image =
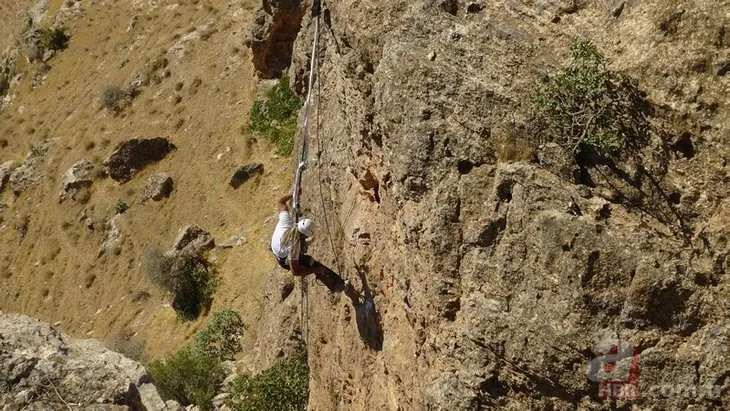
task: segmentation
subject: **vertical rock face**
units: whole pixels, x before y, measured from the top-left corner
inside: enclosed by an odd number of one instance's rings
[[[431,1],[361,3],[346,0],[327,4],[317,102],[322,146],[311,142],[319,160],[305,173],[303,207],[323,229],[309,252],[372,294],[372,300],[354,303],[317,285],[309,287],[308,346],[311,370],[310,409],[606,409],[609,403],[599,398],[602,375],[589,367],[605,360],[605,348],[616,340],[633,349],[617,366],[624,379],[636,367],[639,374],[639,396],[625,406],[710,409],[730,406],[727,305],[730,204],[727,180],[729,112],[723,90],[729,80],[691,69],[701,56],[683,50],[706,50],[713,59],[725,52],[712,45],[724,18],[706,11],[721,8],[722,1],[671,1],[625,2],[619,13],[600,2],[485,2],[476,7]],[[538,164],[497,162],[498,140],[529,120],[528,102],[532,88],[547,73],[567,64],[568,39],[577,33],[596,42],[614,68],[634,78],[654,108],[653,129],[644,147],[606,164],[578,157],[579,176],[574,181],[562,162],[552,172]],[[295,48],[292,73],[296,81],[306,75],[312,28],[307,16]],[[682,387],[694,387],[700,395],[681,395]],[[674,390],[664,397],[656,387]],[[678,93],[677,82],[688,86]]]
[[[259,9],[255,12],[254,21],[250,37],[247,42],[252,51],[254,67],[261,78],[274,78],[279,76],[291,63],[293,45],[299,31],[304,11],[303,5],[297,0],[264,0]]]
[[[0,314],[0,403],[14,409],[52,409],[81,408],[97,406],[106,408],[117,406],[127,409],[178,409],[177,404],[169,403],[173,408],[168,408],[151,383],[151,377],[142,365],[106,348],[97,340],[76,340],[58,332],[48,325],[25,316],[12,314]]]

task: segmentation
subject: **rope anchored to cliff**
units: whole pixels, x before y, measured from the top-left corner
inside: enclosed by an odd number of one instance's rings
[[[309,134],[308,129],[310,110],[312,100],[314,76],[317,65],[317,59],[319,48],[319,18],[321,6],[320,0],[314,0],[312,7],[312,18],[314,22],[314,36],[310,61],[310,69],[308,81],[307,95],[304,107],[303,132],[298,165],[295,175],[292,201],[295,221],[297,221],[301,215],[301,205],[300,200],[302,176],[307,167],[309,143]],[[300,278],[301,301],[300,318],[300,325],[304,342],[308,345],[308,297],[306,276]],[[317,123],[314,127],[318,127]]]
[[[309,143],[308,140],[309,136],[308,129],[310,109],[312,100],[314,76],[317,59],[319,44],[319,28],[320,0],[315,0],[312,7],[312,17],[314,21],[314,37],[310,62],[310,71],[308,81],[307,95],[304,107],[303,133],[298,166],[296,171],[293,195],[293,205],[297,219],[301,215],[300,202],[301,181],[304,170],[307,168]]]

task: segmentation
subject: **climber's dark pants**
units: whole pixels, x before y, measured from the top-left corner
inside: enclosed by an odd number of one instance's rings
[[[299,260],[299,264],[304,267],[309,268],[320,266],[323,265],[315,260],[310,256],[302,253]],[[290,270],[290,266],[288,262],[288,258],[282,258],[275,255],[276,260],[280,267],[286,270]]]
[[[336,273],[329,269],[324,274],[316,273],[315,275],[318,280],[326,286],[331,292],[344,291],[346,287],[344,280]],[[299,260],[299,264],[304,267],[311,268],[324,266],[316,260],[314,260],[310,255],[302,254]],[[282,258],[275,256],[280,267],[286,270],[290,270],[290,267],[286,258]]]

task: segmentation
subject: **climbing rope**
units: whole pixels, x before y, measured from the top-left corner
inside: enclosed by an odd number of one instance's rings
[[[318,188],[323,218],[332,253],[334,258],[338,273],[342,273],[343,270],[337,250],[335,246],[331,229],[329,216],[327,212],[327,206],[325,203],[322,180],[322,160],[325,153],[325,146],[323,145],[319,134],[320,120],[319,99],[317,100],[318,106],[316,113],[315,139],[317,146],[317,154],[318,152],[317,162]],[[318,80],[317,85],[317,96],[321,96],[321,86],[322,82],[320,74],[320,67],[318,63],[316,67],[316,76]]]
[[[295,176],[294,190],[293,195],[293,205],[297,219],[301,215],[300,202],[300,192],[302,175],[307,166],[309,142],[308,141],[309,134],[308,127],[314,77],[317,61],[319,42],[319,22],[320,0],[315,0],[312,7],[312,17],[314,21],[314,37],[310,65],[310,71],[308,81],[307,96],[305,102],[305,110],[303,124],[303,131],[302,142],[299,161]]]
[[[319,48],[319,28],[320,0],[314,0],[312,7],[312,18],[314,21],[314,37],[310,62],[310,71],[308,81],[307,96],[305,101],[302,140],[298,165],[296,171],[293,192],[293,199],[294,219],[296,223],[301,214],[300,199],[301,184],[303,173],[307,167],[309,143],[308,140],[309,135],[308,128],[310,110],[312,97],[315,67],[318,67],[317,60]],[[308,294],[307,290],[308,286],[306,276],[300,278],[301,301],[300,314],[300,325],[304,342],[308,347]],[[318,127],[317,123],[314,127]]]

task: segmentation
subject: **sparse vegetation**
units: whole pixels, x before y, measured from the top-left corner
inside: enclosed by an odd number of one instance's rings
[[[276,146],[277,154],[289,156],[293,148],[293,141],[297,128],[297,117],[298,111],[302,106],[302,101],[289,86],[289,79],[285,76],[278,80],[276,85],[267,92],[264,99],[255,101],[250,112],[249,129],[263,135]]]
[[[30,220],[30,216],[27,214],[22,214],[17,217],[14,226],[16,232],[20,238],[24,238],[27,233]]]
[[[84,280],[83,278],[84,283],[84,287],[88,289],[89,288],[93,285],[96,279],[96,275],[92,273],[88,273],[84,275]]]
[[[518,161],[529,161],[534,159],[536,148],[532,140],[533,130],[523,127],[519,127],[513,124],[500,132],[496,138],[496,152],[498,160],[503,162]]]
[[[226,404],[234,410],[241,411],[251,411],[267,409],[282,410],[306,410],[309,392],[308,388],[309,370],[306,353],[300,351],[283,362],[262,372],[255,376],[251,377],[243,375],[236,378],[232,383],[230,388],[231,396]]]
[[[132,302],[137,303],[143,303],[147,301],[150,297],[149,293],[143,290],[136,290],[132,295],[131,300]]]
[[[80,204],[84,205],[88,203],[90,200],[91,196],[88,187],[82,187],[78,190],[72,195],[72,199]]]
[[[118,200],[115,204],[114,206],[116,214],[124,214],[129,208],[128,204],[122,200]]]
[[[154,361],[148,367],[158,391],[164,400],[173,399],[184,406],[194,404],[204,411],[213,409],[212,401],[217,389],[225,376],[219,359],[206,356],[190,347],[186,347],[162,361]]]
[[[134,332],[128,328],[124,328],[108,337],[106,345],[108,348],[122,354],[126,357],[139,362],[144,361],[145,341],[135,336]]]
[[[44,28],[40,30],[40,45],[45,50],[62,50],[66,48],[70,39],[64,27],[51,27],[49,28]]]
[[[7,279],[11,277],[12,276],[12,272],[7,266],[1,265],[0,266],[0,278],[5,279]]]
[[[194,346],[197,351],[211,357],[223,359],[230,359],[242,349],[240,341],[241,336],[246,327],[237,311],[230,309],[226,309],[214,313],[209,321],[203,329],[196,334],[195,339]]]
[[[239,339],[245,327],[238,313],[230,308],[213,314],[212,318],[204,328],[196,334],[194,344],[184,348],[163,361],[155,361],[148,367],[161,396],[166,399],[173,399],[184,405],[196,404],[202,411],[212,409],[212,399],[225,376],[221,364],[222,359],[233,355],[241,349]]]
[[[142,263],[142,269],[146,276],[155,284],[173,295],[172,307],[176,311],[178,318],[184,321],[195,319],[199,316],[203,309],[209,307],[217,284],[207,262],[200,256],[181,254],[173,256],[166,256],[153,246],[145,250]]]
[[[125,93],[117,86],[107,86],[102,92],[100,100],[101,106],[106,109],[114,112],[118,112],[121,108],[120,102],[125,98]]]
[[[556,142],[573,152],[579,150],[582,145],[588,145],[605,154],[615,154],[626,146],[628,138],[636,134],[634,129],[641,122],[637,123],[631,96],[625,92],[625,81],[609,71],[605,64],[604,57],[593,43],[587,40],[575,39],[571,46],[573,64],[543,85],[537,86],[533,98],[538,120],[545,125],[550,134],[546,138]]]

